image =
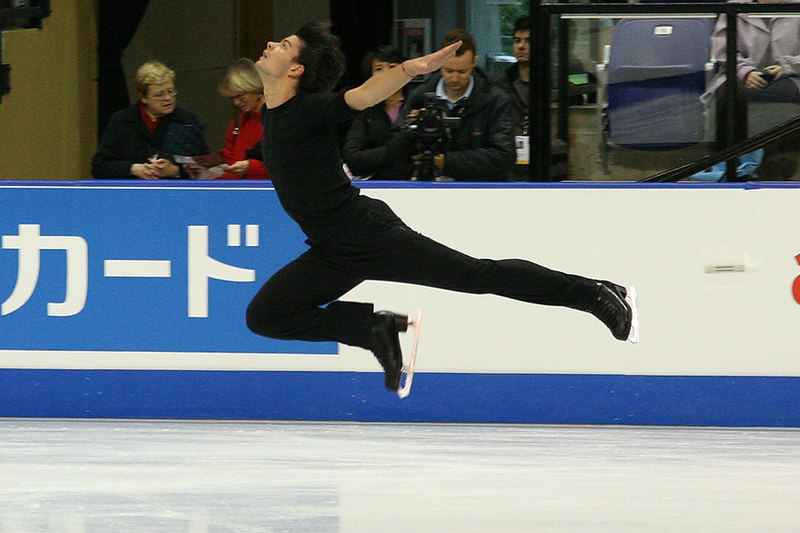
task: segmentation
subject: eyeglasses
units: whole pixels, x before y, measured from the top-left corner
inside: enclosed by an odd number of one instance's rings
[[[178,95],[178,91],[174,89],[170,89],[165,91],[161,91],[150,96],[149,98],[161,100],[166,99],[170,99]]]

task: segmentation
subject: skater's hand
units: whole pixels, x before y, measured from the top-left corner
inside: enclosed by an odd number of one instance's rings
[[[426,56],[404,61],[399,67],[391,68],[379,76],[372,76],[361,85],[345,92],[344,99],[347,106],[356,111],[361,111],[382,102],[392,95],[418,75],[432,72],[440,68],[449,58],[453,56],[461,45],[461,40]]]
[[[401,65],[402,70],[410,77],[414,77],[432,72],[437,70],[449,59],[455,55],[457,50],[461,47],[462,41],[458,41],[441,49],[436,52],[420,57],[404,61]]]

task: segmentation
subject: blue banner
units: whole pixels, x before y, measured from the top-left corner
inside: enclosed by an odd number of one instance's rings
[[[259,337],[246,329],[245,310],[252,296],[275,271],[307,249],[301,229],[283,212],[273,189],[113,187],[6,187],[0,188],[3,209],[0,218],[0,350],[17,350],[336,354],[337,343],[286,342]]]

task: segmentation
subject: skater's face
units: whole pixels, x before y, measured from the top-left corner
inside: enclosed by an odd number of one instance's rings
[[[477,59],[472,51],[468,51],[459,56],[453,56],[444,63],[441,69],[441,73],[447,95],[452,98],[457,98],[463,95],[466,91],[468,86],[474,69],[477,63]]]
[[[256,63],[256,68],[261,72],[268,75],[279,78],[286,77],[299,77],[302,73],[304,67],[296,62],[300,51],[301,43],[300,39],[296,35],[292,35],[278,42],[269,42],[264,50],[262,55]]]

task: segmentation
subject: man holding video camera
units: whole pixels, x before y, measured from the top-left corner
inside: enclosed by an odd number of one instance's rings
[[[442,47],[462,40],[462,45],[455,56],[445,62],[439,72],[421,84],[407,99],[401,112],[406,118],[401,134],[395,136],[387,147],[395,160],[413,160],[415,168],[412,179],[446,181],[505,181],[516,159],[511,101],[503,91],[493,85],[486,73],[478,67],[475,38],[464,29],[455,29],[446,34]]]

